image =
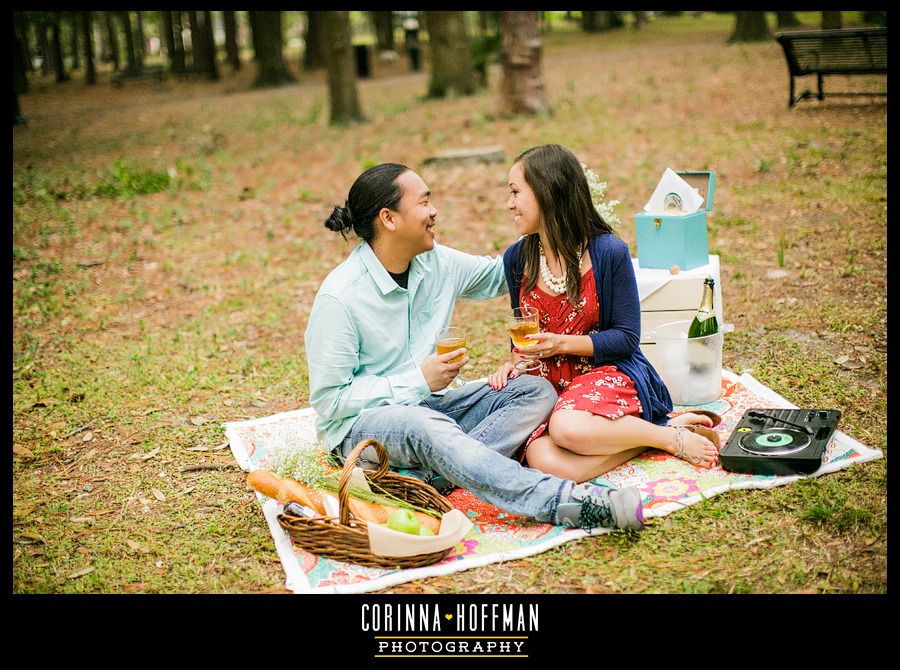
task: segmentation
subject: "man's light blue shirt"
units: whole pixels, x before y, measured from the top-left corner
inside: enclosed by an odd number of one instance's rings
[[[507,286],[501,256],[493,257],[471,255],[440,245],[415,257],[410,264],[407,289],[401,288],[382,265],[367,242],[363,241],[326,278],[315,297],[305,334],[305,345],[309,369],[310,403],[317,414],[316,427],[320,443],[328,450],[340,444],[361,412],[373,407],[391,404],[417,405],[432,393],[419,366],[433,352],[436,332],[450,324],[456,299],[484,299],[507,295]]]

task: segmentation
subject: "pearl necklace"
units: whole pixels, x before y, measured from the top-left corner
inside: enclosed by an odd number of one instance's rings
[[[556,294],[561,294],[566,292],[566,283],[567,273],[563,273],[562,277],[557,277],[550,272],[542,245],[539,241],[540,265],[540,271],[542,279],[545,284],[550,290]]]

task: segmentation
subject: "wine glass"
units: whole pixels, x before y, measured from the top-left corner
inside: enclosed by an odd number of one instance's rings
[[[526,339],[526,335],[538,334],[539,330],[539,315],[537,309],[529,306],[521,306],[510,311],[507,317],[507,329],[513,342],[516,347],[526,348],[534,345],[534,341]],[[526,372],[540,368],[540,361],[535,359],[524,359],[517,362],[514,367],[521,372]]]
[[[467,332],[464,328],[458,327],[447,327],[437,331],[435,339],[436,350],[439,355],[448,353],[461,348],[467,348]],[[458,375],[449,383],[448,388],[459,389],[467,383]],[[462,359],[464,355],[461,355],[447,362],[456,362]]]

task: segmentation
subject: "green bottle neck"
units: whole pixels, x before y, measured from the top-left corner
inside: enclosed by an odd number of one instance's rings
[[[697,318],[702,321],[714,315],[713,294],[713,287],[705,283],[700,306],[698,310]]]

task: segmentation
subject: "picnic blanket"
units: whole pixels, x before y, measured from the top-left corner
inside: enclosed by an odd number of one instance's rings
[[[295,546],[276,518],[283,506],[257,493],[278,554],[286,572],[286,588],[296,593],[361,593],[380,590],[405,582],[459,571],[540,553],[566,542],[611,531],[599,527],[590,532],[556,526],[509,514],[474,497],[468,490],[456,489],[447,498],[473,522],[473,527],[442,561],[429,566],[402,570],[365,567],[315,555]],[[766,488],[788,484],[799,479],[802,475],[776,476],[729,473],[718,466],[712,469],[699,468],[659,450],[650,450],[593,481],[618,487],[637,486],[642,494],[645,519],[662,516],[726,491],[750,488]],[[224,424],[232,453],[241,467],[248,471],[261,468],[267,456],[266,439],[289,430],[315,439],[313,409],[305,408],[261,418]],[[754,407],[796,408],[792,404],[748,374],[738,376],[725,369],[722,381],[723,395],[716,401],[700,406],[720,414],[724,421],[716,428],[724,444],[747,409]],[[817,476],[882,457],[881,451],[866,446],[837,430],[825,451],[821,468],[810,476]]]

